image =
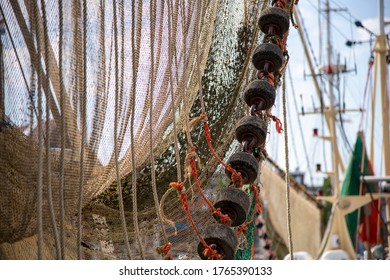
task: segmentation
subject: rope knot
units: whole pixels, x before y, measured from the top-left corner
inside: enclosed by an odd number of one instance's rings
[[[223,258],[223,256],[217,252],[215,243],[208,246],[203,250],[203,255],[209,259],[207,260],[222,260]]]
[[[198,164],[198,168],[200,169],[202,168],[200,158],[196,152],[196,148],[197,147],[193,146],[189,148],[189,151],[187,155],[186,156],[184,164],[185,166],[185,177],[187,177],[187,178],[194,174],[195,171],[196,173],[196,166],[195,159]]]
[[[260,214],[261,212],[261,205],[260,198],[259,193],[260,195],[260,190],[258,186],[251,184],[250,188],[252,189],[254,193],[254,197],[256,202],[255,209],[256,212]]]
[[[246,222],[245,224],[238,226],[235,228],[235,232],[236,236],[240,236],[242,234],[246,234],[247,230],[248,232],[248,227]]]
[[[286,0],[273,0],[272,3],[272,5],[282,9],[285,9],[287,4]]]
[[[163,245],[156,248],[157,253],[161,255],[167,260],[171,260],[173,259],[169,252],[170,251],[172,247],[172,243],[171,242],[167,242],[169,243]]]
[[[184,183],[185,182],[171,182],[169,185],[170,187],[175,188],[177,189],[179,193],[181,193],[183,189]]]
[[[203,113],[201,114],[197,117],[194,118],[189,122],[188,127],[189,131],[191,132],[195,127],[199,125],[199,123],[204,122],[207,120],[207,114],[203,114]],[[185,128],[184,129],[185,131]]]
[[[233,185],[238,188],[242,188],[243,186],[242,177],[240,173],[241,172],[238,172],[232,168],[230,169],[232,170],[228,170],[232,173],[231,178]]]
[[[223,214],[220,210],[220,208],[218,208],[213,211],[213,215],[220,224],[223,224],[230,227],[232,223],[232,221],[230,217],[226,214]]]
[[[260,80],[261,79],[265,79],[268,83],[274,87],[275,87],[275,83],[274,82],[275,78],[273,74],[271,73],[269,73],[265,74],[264,72],[260,72],[258,76]]]

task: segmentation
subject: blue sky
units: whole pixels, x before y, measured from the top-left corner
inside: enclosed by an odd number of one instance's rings
[[[287,73],[287,94],[289,149],[290,171],[294,171],[297,167],[301,171],[306,171],[309,165],[313,175],[315,185],[321,185],[325,175],[314,171],[317,163],[321,164],[322,171],[331,171],[332,169],[330,145],[317,138],[312,138],[313,128],[318,128],[321,135],[323,125],[320,116],[308,115],[299,117],[302,123],[304,139],[300,136],[297,113],[294,104],[293,86],[296,100],[299,110],[304,107],[305,112],[313,111],[313,105],[318,108],[320,104],[315,91],[311,77],[304,77],[304,73],[309,74],[309,69],[297,31],[291,27],[287,44],[290,57],[289,66],[293,80],[293,85],[289,81]],[[346,46],[346,40],[359,41],[366,41],[371,38],[368,32],[355,26],[355,20],[360,20],[366,28],[377,34],[379,30],[378,11],[378,4],[376,0],[330,0],[330,8],[347,9],[346,11],[331,12],[331,38],[333,50],[332,55],[332,63],[336,64],[338,55],[340,59],[340,64],[346,64],[347,69],[354,70],[356,65],[357,73],[341,74],[340,79],[340,91],[341,97],[345,96],[346,109],[353,109],[364,108],[372,105],[364,100],[364,90],[367,78],[368,63],[371,54],[370,43],[358,44],[351,48]],[[303,18],[303,23],[309,35],[311,45],[319,66],[327,64],[326,49],[326,23],[325,12],[321,13],[321,27],[319,28],[318,15],[319,17],[318,5],[321,1],[321,9],[325,9],[325,0],[300,0],[298,6]],[[271,158],[275,158],[281,167],[285,168],[284,153],[284,138],[282,134],[278,135],[272,126],[268,139],[267,150]],[[348,141],[353,147],[361,118],[361,113],[355,112],[343,115],[343,123]],[[379,114],[375,119],[375,152],[374,167],[378,175],[382,173],[383,161],[379,158],[382,146],[381,137],[381,125]],[[339,147],[346,167],[350,156],[347,142],[338,129]],[[280,90],[272,113],[282,118],[282,104]],[[364,114],[363,125],[367,140],[369,143],[369,126],[367,120],[371,113],[369,111]],[[390,1],[385,0],[385,20],[390,21]],[[304,154],[304,144],[308,152],[309,164]],[[308,171],[305,175],[305,182],[310,183]],[[372,87],[370,82],[367,94],[371,95]],[[390,25],[386,26],[385,33],[390,33]],[[325,93],[325,105],[329,104],[329,100]],[[320,33],[322,38],[322,49],[320,45]],[[319,54],[322,53],[322,59],[321,64]],[[339,92],[334,91],[336,99]],[[327,80],[323,81],[327,89]],[[327,135],[326,127],[323,134]],[[379,106],[376,111],[380,111]]]

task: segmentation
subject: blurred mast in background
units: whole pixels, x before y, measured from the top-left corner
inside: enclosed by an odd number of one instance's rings
[[[384,0],[378,0],[379,24],[380,28],[379,34],[376,39],[375,46],[374,44],[375,60],[378,61],[375,65],[379,66],[380,74],[379,78],[380,82],[381,101],[382,113],[382,127],[383,143],[384,167],[385,175],[390,175],[390,152],[389,129],[389,101],[387,80],[388,72],[387,65],[388,61],[387,60],[390,50],[389,46],[385,32],[384,25],[385,27],[384,18]],[[387,214],[387,224],[388,232],[390,232],[390,199],[387,199],[386,216]],[[390,235],[388,235],[388,249],[390,246]]]
[[[340,69],[339,65],[332,65],[332,47],[330,27],[330,12],[339,10],[330,9],[329,0],[326,0],[327,41],[327,65],[325,68],[328,81],[329,99],[329,107],[324,106],[323,96],[317,78],[318,74],[316,74],[313,66],[303,31],[299,28],[299,34],[313,79],[315,88],[318,96],[321,102],[321,112],[324,116],[329,130],[329,136],[320,136],[320,138],[331,142],[333,170],[330,172],[325,172],[332,178],[333,192],[333,196],[319,198],[333,203],[332,212],[322,242],[320,251],[317,257],[319,258],[325,250],[330,250],[336,246],[334,243],[338,243],[337,247],[346,251],[352,259],[356,259],[356,254],[349,236],[345,218],[346,212],[340,208],[346,199],[352,202],[356,205],[347,211],[350,212],[362,206],[357,206],[364,197],[358,196],[350,196],[341,198],[341,182],[339,176],[343,177],[345,172],[345,168],[341,158],[339,149],[337,143],[336,120],[336,115],[341,108],[335,108],[335,99],[333,91],[333,75],[339,74]],[[375,56],[375,65],[380,69],[380,73],[379,77],[381,88],[382,120],[383,136],[383,150],[385,166],[385,175],[390,175],[390,155],[389,132],[389,100],[387,86],[387,56],[389,49],[387,38],[384,32],[384,9],[383,0],[378,0],[379,17],[380,25],[380,34],[377,36],[374,48]],[[386,212],[388,221],[390,216],[390,201],[388,198]],[[294,16],[299,26],[300,24],[299,13],[294,10]],[[383,181],[386,176],[381,179],[378,177],[377,181]],[[390,230],[390,224],[387,223],[388,233]],[[390,236],[388,236],[388,244],[390,244]],[[343,110],[344,112],[357,110]],[[372,152],[369,156],[373,157]]]

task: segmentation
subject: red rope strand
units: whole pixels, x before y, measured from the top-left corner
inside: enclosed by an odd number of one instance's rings
[[[205,248],[203,252],[204,256],[208,258],[210,260],[218,260],[223,259],[223,256],[217,252],[216,248],[215,250],[215,245],[211,244],[212,245],[208,245],[202,237],[198,229],[195,224],[193,219],[188,205],[187,194],[183,192],[183,184],[182,182],[178,183],[172,182],[169,186],[177,188],[178,191],[180,196],[181,202],[185,211],[191,226],[198,237],[198,238],[204,247]]]

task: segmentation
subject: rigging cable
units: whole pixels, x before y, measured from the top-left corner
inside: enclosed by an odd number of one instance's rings
[[[347,149],[349,153],[351,153],[353,149],[347,136],[346,133],[342,116],[342,111],[340,106],[341,102],[341,93],[339,83],[335,88],[338,94],[339,105],[339,109],[338,110],[340,122],[339,121],[340,126],[339,124],[340,129],[344,144]],[[339,77],[339,74],[337,74],[337,77]]]
[[[344,34],[337,26],[332,23],[329,24],[345,39],[348,40],[348,38]],[[319,12],[321,16],[325,17],[324,15],[320,13],[320,9],[314,6],[314,4],[310,1],[307,2],[311,5],[311,7],[314,9]]]
[[[65,130],[65,100],[63,76],[63,40],[64,36],[63,19],[63,1],[59,0],[58,4],[59,8],[58,12],[59,16],[59,39],[58,43],[59,61],[59,70],[60,92],[60,102],[61,120],[60,131],[61,147],[59,169],[59,192],[60,214],[60,236],[61,258],[64,261],[65,257],[65,202],[64,198],[65,178],[65,141],[66,137]]]
[[[294,99],[294,106],[297,113],[298,123],[300,134],[302,141],[303,144],[305,138],[304,137],[302,125],[301,120],[299,116],[298,106],[297,104],[295,90],[292,77],[291,72],[290,66],[288,64],[288,70],[287,72],[289,76],[289,80],[290,82],[292,95],[294,96],[293,101]],[[314,185],[313,180],[313,175],[310,166],[310,162],[306,146],[307,145],[303,145],[304,152],[307,164],[309,174],[310,178],[311,186],[313,186]]]

